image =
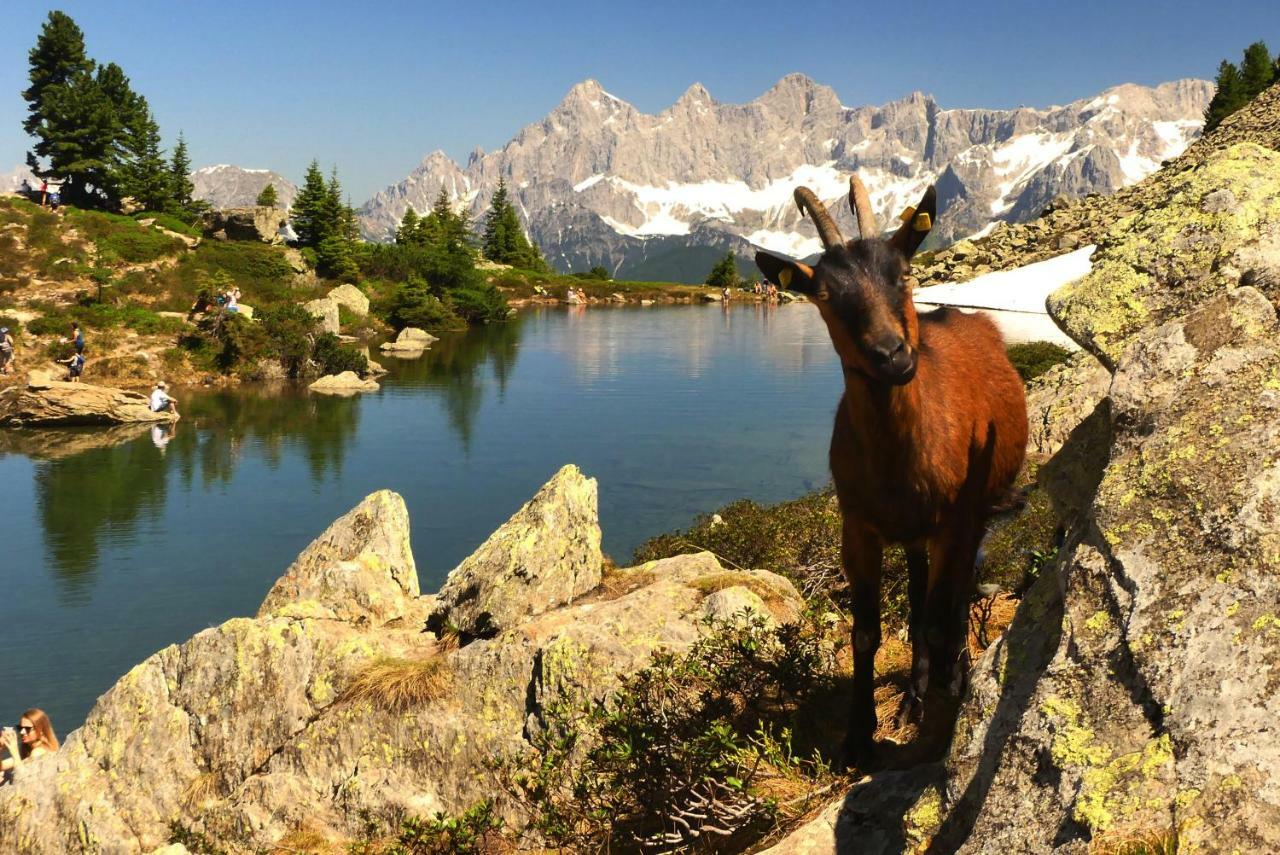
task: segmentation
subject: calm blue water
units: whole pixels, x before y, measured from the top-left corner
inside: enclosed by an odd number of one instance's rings
[[[841,381],[833,351],[816,312],[809,305],[534,309],[511,323],[446,337],[415,362],[382,358],[390,370],[379,393],[349,399],[245,391],[183,395],[183,418],[170,438],[150,430],[0,432],[0,477],[4,499],[0,522],[0,686],[4,686],[0,723],[11,723],[27,705],[46,709],[60,734],[79,725],[97,697],[123,673],[154,651],[234,616],[252,615],[275,579],[317,534],[371,491],[389,487],[406,497],[422,589],[429,592],[564,463],[573,462],[598,480],[605,552],[624,563],[639,543],[742,496],[768,502],[791,498],[826,484],[826,445]]]

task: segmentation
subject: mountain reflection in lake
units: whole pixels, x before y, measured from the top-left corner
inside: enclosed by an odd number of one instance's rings
[[[10,655],[0,661],[0,681],[17,712],[33,704],[49,711],[61,733],[79,724],[98,694],[145,656],[235,615],[252,615],[269,587],[307,543],[372,490],[390,487],[407,499],[422,588],[429,591],[564,463],[573,462],[599,481],[604,550],[623,563],[642,540],[744,495],[767,503],[795,496],[826,483],[826,445],[841,376],[820,320],[810,306],[532,309],[513,322],[445,336],[417,361],[380,357],[390,371],[380,392],[350,399],[258,390],[180,393],[183,418],[172,432],[162,428],[67,431],[10,431],[0,434],[0,483],[5,484],[6,512],[1,516],[0,617]]]

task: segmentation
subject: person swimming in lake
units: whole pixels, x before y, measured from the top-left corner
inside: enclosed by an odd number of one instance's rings
[[[0,747],[7,751],[10,756],[0,762],[0,772],[5,782],[10,781],[15,771],[19,769],[27,762],[58,750],[59,743],[49,718],[46,713],[37,708],[30,708],[22,714],[17,729],[5,728],[0,735]]]

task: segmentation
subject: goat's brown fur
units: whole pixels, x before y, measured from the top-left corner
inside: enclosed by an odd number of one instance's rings
[[[923,235],[910,233],[911,221],[887,243],[877,237],[863,187],[854,179],[850,198],[865,239],[844,244],[837,233],[823,235],[826,251],[815,268],[761,253],[756,262],[769,278],[814,297],[844,368],[845,389],[837,411],[830,449],[830,463],[843,520],[842,561],[854,595],[854,697],[848,745],[851,760],[867,760],[876,723],[873,693],[874,656],[880,642],[880,581],[884,546],[894,542],[906,546],[909,571],[910,629],[913,651],[912,688],[916,704],[939,692],[937,670],[945,677],[945,695],[956,696],[967,674],[965,636],[976,558],[988,518],[1010,491],[1024,458],[1027,434],[1023,384],[1006,357],[1003,339],[990,319],[944,308],[918,316],[902,276]],[[948,713],[930,724],[935,748],[944,745],[952,723]],[[822,206],[808,193],[796,192],[803,210]],[[934,217],[934,194],[931,187],[920,207]],[[926,720],[934,717],[930,709],[954,710],[954,702],[925,707]],[[932,669],[934,692],[928,693]]]

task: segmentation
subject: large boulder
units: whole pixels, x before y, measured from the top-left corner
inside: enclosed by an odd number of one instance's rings
[[[413,355],[418,355],[438,339],[434,336],[420,329],[412,327],[407,327],[401,330],[394,341],[384,343],[380,345],[380,350],[394,355],[402,353]]]
[[[349,283],[344,283],[328,291],[327,298],[346,308],[359,318],[368,316],[370,302],[368,297],[354,285]]]
[[[1053,367],[1028,385],[1026,394],[1029,430],[1028,453],[1032,459],[1044,459],[1057,452],[1072,432],[1096,407],[1107,394],[1111,381],[1111,374],[1092,354],[1082,351],[1076,353],[1064,363]]]
[[[151,411],[147,396],[135,392],[84,383],[75,383],[50,380],[34,371],[27,385],[11,387],[0,393],[0,425],[57,426],[113,425],[174,420],[174,416],[167,412],[158,413]]]
[[[766,571],[726,571],[711,554],[684,555],[620,571],[623,595],[599,593],[529,618],[494,636],[452,650],[420,627],[435,598],[418,596],[404,503],[393,493],[372,494],[315,540],[272,588],[256,618],[232,620],[161,651],[130,671],[100,699],[83,727],[71,733],[57,753],[24,767],[13,786],[0,788],[0,851],[138,853],[151,851],[169,841],[172,822],[209,837],[230,851],[269,851],[302,825],[333,842],[357,836],[366,817],[463,811],[482,799],[493,799],[500,815],[516,830],[529,820],[526,807],[493,788],[492,759],[523,756],[547,721],[547,708],[570,692],[576,698],[604,698],[626,676],[647,665],[658,648],[683,652],[705,632],[704,620],[720,608],[714,593],[741,587],[763,594],[758,604],[771,620],[790,620],[804,605],[791,583]],[[400,706],[349,691],[355,680],[377,669],[423,666],[436,670],[439,685],[434,695]]]
[[[330,333],[337,335],[340,331],[339,304],[329,297],[325,297],[307,302],[302,306],[310,315],[318,320],[321,332]]]
[[[1273,275],[1280,242],[1280,153],[1248,142],[1226,148],[1164,182],[1166,198],[1116,222],[1093,257],[1093,273],[1053,294],[1047,302],[1048,311],[1065,331],[1112,370],[1129,340],[1141,329],[1164,321],[1241,283],[1242,274],[1275,283],[1271,296],[1280,299],[1280,277]],[[1271,265],[1261,264],[1259,256],[1272,258]]]
[[[258,611],[258,618],[299,615],[349,621],[374,627],[407,617],[419,597],[419,580],[410,546],[408,511],[401,496],[385,489],[371,495],[338,520],[308,546],[270,590]]]
[[[449,574],[441,590],[432,626],[450,626],[469,636],[491,636],[525,618],[573,601],[598,585],[604,567],[597,507],[597,483],[571,464],[565,466],[478,549]]]
[[[362,379],[359,375],[352,371],[345,371],[335,375],[326,375],[311,383],[308,387],[311,391],[323,394],[331,394],[345,396],[353,395],[362,392],[377,391],[380,387],[376,380],[369,378]]]
[[[206,235],[225,239],[249,241],[254,240],[274,244],[284,243],[279,233],[287,221],[287,213],[277,208],[264,206],[252,206],[211,210],[204,215],[202,229]]]

